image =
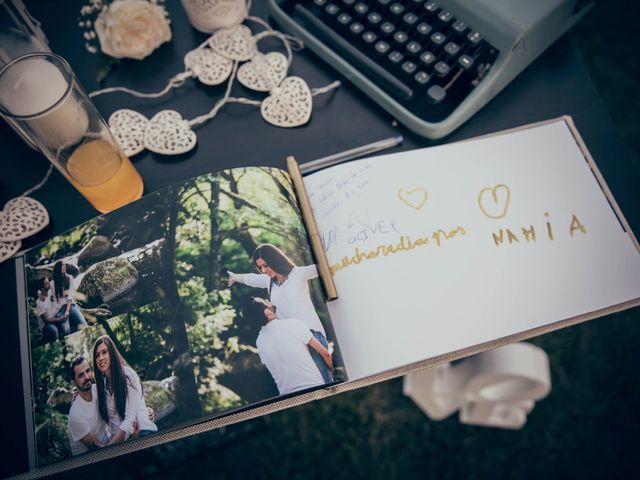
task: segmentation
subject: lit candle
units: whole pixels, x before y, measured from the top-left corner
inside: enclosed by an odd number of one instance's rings
[[[34,57],[19,63],[5,73],[0,79],[0,99],[5,109],[16,117],[34,117],[25,119],[25,126],[32,130],[45,146],[54,150],[80,141],[89,128],[88,115],[78,99],[73,96],[69,83],[56,66],[42,58]]]

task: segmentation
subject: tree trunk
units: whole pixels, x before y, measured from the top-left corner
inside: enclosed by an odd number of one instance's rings
[[[220,185],[218,179],[211,180],[211,192],[209,202],[210,228],[209,256],[210,254],[209,270],[205,277],[207,290],[217,290],[221,288],[221,280],[220,276],[221,270],[221,252],[222,234],[220,230],[219,219]]]
[[[193,419],[201,414],[201,409],[193,367],[190,357],[189,344],[184,320],[183,307],[177,288],[177,281],[175,275],[175,245],[178,213],[180,206],[179,187],[171,187],[168,192],[169,210],[169,215],[167,219],[167,233],[161,257],[163,268],[162,283],[165,296],[163,304],[167,317],[167,322],[171,327],[172,333],[172,351],[175,359],[173,367],[174,373],[179,379],[179,387],[176,391],[176,398],[179,408],[181,420]]]

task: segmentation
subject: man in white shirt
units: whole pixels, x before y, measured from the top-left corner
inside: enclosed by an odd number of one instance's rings
[[[261,361],[267,368],[272,376],[281,395],[326,384],[307,347],[307,345],[319,353],[329,368],[333,369],[332,359],[328,351],[314,336],[311,331],[300,319],[278,319],[274,305],[262,298],[254,298],[251,304],[246,306],[243,312],[243,316],[246,321],[261,325],[256,344]]]
[[[89,363],[84,357],[76,357],[69,368],[73,386],[77,388],[78,395],[73,402],[68,417],[68,433],[72,454],[76,455],[105,446],[109,439],[109,429],[105,422],[100,417],[98,409],[97,390],[94,384],[93,372]]]
[[[47,278],[45,277],[40,279],[38,286],[38,297],[36,301],[36,310],[38,318],[38,322],[42,332],[42,343],[48,343],[62,338],[70,333],[70,328],[68,319],[68,315],[63,315],[56,317],[55,306],[52,305],[50,297],[50,284]]]

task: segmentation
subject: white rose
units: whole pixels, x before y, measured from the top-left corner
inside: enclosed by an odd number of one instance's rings
[[[95,22],[95,28],[102,51],[106,54],[116,58],[131,58],[140,60],[146,57],[162,44],[171,40],[171,31],[162,6],[151,3],[145,0],[116,0],[105,8],[98,16]]]

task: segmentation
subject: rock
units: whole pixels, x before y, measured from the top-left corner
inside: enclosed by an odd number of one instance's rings
[[[47,404],[51,406],[55,409],[61,413],[68,414],[72,401],[72,395],[71,391],[64,387],[57,387],[51,394],[47,400]]]
[[[161,381],[153,380],[144,381],[143,384],[144,397],[146,405],[154,410],[156,423],[160,422],[166,417],[173,413],[177,409],[174,393],[165,387],[172,383],[171,379],[175,379],[175,377],[170,377]]]
[[[175,391],[178,384],[178,377],[174,376],[170,376],[160,381],[163,388],[164,388],[168,391],[173,394],[175,394]]]
[[[211,391],[218,397],[220,403],[226,404],[242,405],[242,400],[239,395],[229,388],[217,383],[214,385],[210,386]]]
[[[99,235],[92,238],[78,254],[78,266],[83,270],[98,262],[117,256],[118,252],[113,246],[107,237]]]
[[[123,294],[137,283],[138,277],[138,271],[130,262],[122,258],[116,257],[95,264],[88,269],[77,289],[87,300],[87,306],[98,306],[109,302],[113,299]]]

